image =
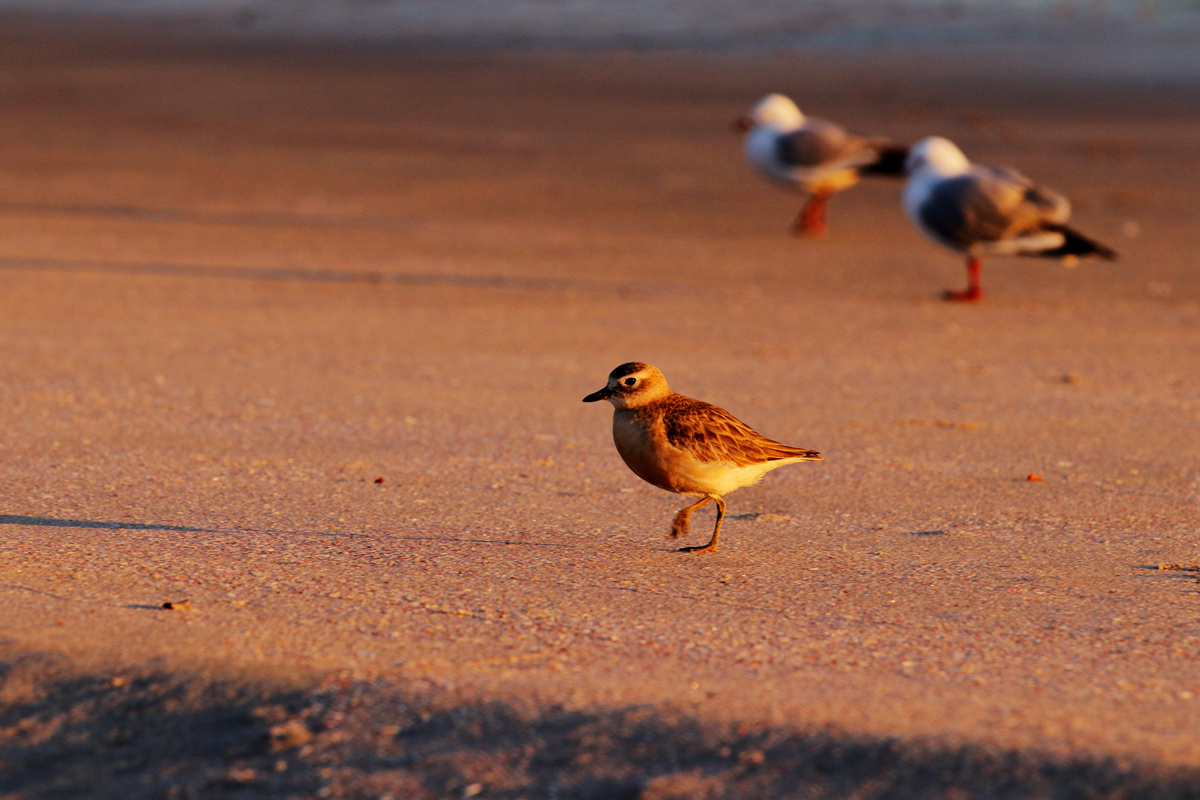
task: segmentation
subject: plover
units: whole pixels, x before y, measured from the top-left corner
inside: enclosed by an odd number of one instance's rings
[[[716,551],[726,504],[721,496],[758,481],[766,472],[793,462],[821,460],[817,451],[789,446],[766,438],[719,407],[672,392],[660,370],[641,361],[622,364],[610,373],[605,387],[583,398],[583,402],[610,401],[614,407],[613,436],[617,451],[634,474],[662,489],[691,497],[700,497],[699,501],[677,512],[669,536],[673,539],[688,535],[691,512],[713,500],[717,506],[716,522],[711,539],[706,545],[681,548],[681,552]]]
[[[913,145],[905,165],[910,176],[902,196],[905,209],[912,221],[931,239],[968,257],[968,287],[964,290],[951,290],[944,293],[947,300],[976,301],[982,297],[980,278],[982,256],[1008,255],[1071,259],[1086,255],[1112,260],[1118,256],[1113,250],[1064,225],[1071,214],[1070,202],[1058,192],[1037,184],[1015,170],[971,164],[956,145],[943,137],[928,137]]]
[[[907,149],[886,139],[865,137],[850,133],[832,122],[805,116],[791,99],[781,94],[770,94],[758,102],[749,113],[735,121],[735,129],[746,134],[744,141],[744,153],[749,163],[770,180],[796,188],[810,197],[793,223],[792,231],[801,235],[818,236],[826,231],[825,206],[830,196],[856,184],[860,174],[875,174],[902,177]]]

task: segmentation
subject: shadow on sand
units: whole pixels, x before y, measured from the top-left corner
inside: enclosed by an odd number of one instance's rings
[[[457,798],[569,798],[573,800],[759,798],[1095,798],[1111,800],[1200,798],[1200,772],[1109,760],[1059,759],[1035,752],[1001,751],[976,746],[942,747],[910,741],[852,736],[835,730],[776,727],[745,728],[705,722],[683,712],[649,706],[583,711],[492,702],[463,703],[447,692],[418,692],[381,681],[366,683],[332,679],[308,692],[148,670],[79,675],[56,656],[10,654],[0,665],[0,797],[121,799],[222,797]]]
[[[0,524],[9,525],[112,529],[190,532],[214,532],[207,529],[183,526],[144,523],[65,519],[20,515],[0,515]]]
[[[494,289],[596,291],[624,293],[635,291],[681,291],[680,287],[661,284],[618,282],[587,279],[491,274],[462,274],[410,273],[391,270],[339,270],[260,266],[226,266],[157,262],[112,262],[35,258],[0,258],[0,270],[50,272],[116,274],[127,275],[246,280],[413,286],[441,286]]]
[[[258,534],[290,534],[309,537],[353,538],[366,538],[366,534],[338,531],[310,531],[289,529],[259,528],[242,527],[231,530],[151,523],[119,522],[96,520],[82,520],[24,515],[8,515],[0,514],[0,525],[32,526],[95,529],[205,533],[227,536],[240,536]]]

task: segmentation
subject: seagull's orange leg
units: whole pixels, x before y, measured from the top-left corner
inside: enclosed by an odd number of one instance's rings
[[[968,302],[975,302],[981,300],[983,295],[980,281],[981,269],[981,261],[976,257],[970,257],[968,261],[968,287],[964,290],[945,290],[944,299],[949,301]]]
[[[827,229],[827,224],[825,211],[826,205],[832,193],[825,191],[819,191],[812,194],[799,214],[795,219],[792,226],[792,231],[795,235],[802,236],[817,237],[825,233]]]
[[[710,540],[706,545],[681,548],[679,552],[715,552],[718,548],[718,540],[722,522],[726,507],[726,502],[720,497],[715,495],[711,495],[700,502],[684,510],[689,511],[699,506],[701,503],[706,502],[710,499],[717,503],[717,513],[715,526],[713,534]]]

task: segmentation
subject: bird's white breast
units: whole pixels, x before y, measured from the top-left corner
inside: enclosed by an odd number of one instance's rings
[[[740,466],[727,462],[703,462],[693,459],[682,459],[679,469],[689,482],[703,489],[708,493],[723,495],[757,482],[769,471],[790,462],[783,460]]]
[[[781,132],[773,127],[761,126],[751,131],[744,139],[744,154],[749,163],[765,176],[779,182],[791,185],[802,179],[797,172],[780,161],[778,154],[778,140]]]
[[[918,173],[911,176],[905,184],[902,200],[906,212],[910,219],[921,229],[925,230],[920,213],[921,208],[928,199],[938,178],[934,175]]]

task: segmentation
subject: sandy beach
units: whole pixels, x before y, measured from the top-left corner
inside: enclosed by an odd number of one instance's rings
[[[726,53],[645,50],[508,52],[191,45],[8,26],[0,39],[0,797],[689,798],[1200,797],[1200,155],[1200,62],[1187,42],[1166,43],[1150,58],[1121,42]],[[814,114],[905,141],[941,133],[979,162],[1012,165],[1072,198],[1075,225],[1121,252],[1117,263],[989,259],[981,305],[944,304],[939,292],[965,283],[962,260],[922,238],[901,213],[900,182],[868,181],[830,202],[828,236],[804,241],[787,234],[801,201],[750,173],[729,123],[766,91],[785,91]],[[675,390],[719,404],[769,437],[822,451],[824,461],[787,467],[732,495],[719,553],[679,554],[664,536],[683,499],[640,482],[614,452],[609,408],[579,402],[630,359],[658,365]],[[696,515],[697,544],[713,517]]]

